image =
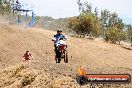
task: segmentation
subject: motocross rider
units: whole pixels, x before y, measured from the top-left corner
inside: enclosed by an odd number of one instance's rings
[[[59,45],[59,41],[62,40],[67,40],[66,36],[63,34],[62,33],[62,29],[58,29],[57,32],[57,34],[53,36],[55,37],[51,39],[53,40],[51,41],[54,41],[55,53],[57,49],[57,48]]]

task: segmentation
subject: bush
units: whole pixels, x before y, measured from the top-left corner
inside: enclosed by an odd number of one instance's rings
[[[35,77],[30,75],[25,75],[23,78],[21,84],[22,82],[22,86],[25,86],[32,83],[35,79]]]
[[[105,39],[106,41],[110,41],[115,44],[117,42],[121,43],[120,42],[120,41],[125,40],[126,33],[116,27],[111,27],[107,29],[106,38]]]

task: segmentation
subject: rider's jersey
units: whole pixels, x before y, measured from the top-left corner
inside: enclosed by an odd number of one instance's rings
[[[55,37],[53,38],[57,39],[54,41],[54,45],[57,45],[60,39],[68,39],[64,36],[66,35],[60,34],[61,35],[57,34],[53,36]]]
[[[30,60],[30,56],[31,57],[33,56],[30,54],[25,53],[23,57],[25,60]]]

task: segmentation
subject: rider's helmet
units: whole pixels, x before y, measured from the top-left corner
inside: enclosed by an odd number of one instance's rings
[[[27,54],[29,52],[29,48],[26,52]]]
[[[57,33],[61,33],[62,31],[62,29],[57,29]]]

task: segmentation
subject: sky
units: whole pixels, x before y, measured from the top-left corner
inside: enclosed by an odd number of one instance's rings
[[[25,4],[29,4],[27,5],[32,8],[36,14],[36,15],[43,16],[50,16],[54,18],[61,18],[75,16],[79,15],[79,8],[77,4],[77,0],[19,0],[19,2],[25,5]],[[99,11],[106,9],[110,10],[109,11],[118,13],[119,17],[123,19],[123,23],[124,22],[128,24],[132,24],[132,7],[131,3],[132,5],[132,0],[81,0],[79,1],[84,2],[86,1],[91,3],[93,7],[93,8],[98,7]]]

